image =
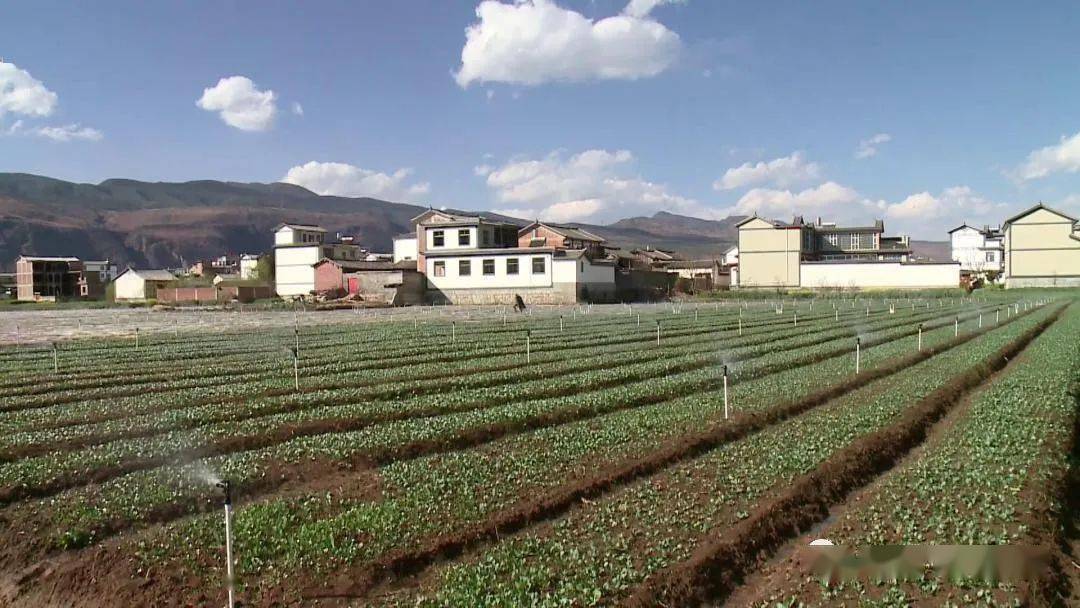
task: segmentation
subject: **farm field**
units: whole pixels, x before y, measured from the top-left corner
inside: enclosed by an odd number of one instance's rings
[[[1068,591],[1053,569],[1036,583],[1012,585],[932,579],[823,586],[808,568],[804,544],[820,536],[841,544],[1058,544],[1068,486],[1080,373],[1080,309],[1071,292],[1010,292],[958,299],[856,297],[537,309],[523,316],[500,309],[424,308],[372,312],[202,312],[183,328],[175,312],[51,311],[41,322],[79,330],[37,330],[29,313],[0,348],[0,526],[7,541],[0,553],[0,606],[219,605],[226,603],[226,540],[219,482],[228,479],[234,499],[231,532],[237,605],[535,606],[736,604],[762,606],[972,603],[1055,603]]]

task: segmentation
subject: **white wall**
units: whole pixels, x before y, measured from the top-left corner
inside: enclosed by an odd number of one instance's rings
[[[415,237],[409,238],[396,238],[393,242],[393,262],[399,262],[405,260],[418,260],[418,243]]]
[[[948,288],[958,287],[960,283],[960,265],[955,263],[931,264],[904,264],[898,263],[801,263],[801,287],[814,288]]]
[[[275,246],[298,244],[303,244],[303,235],[308,235],[309,239],[313,238],[316,240],[308,242],[314,243],[323,241],[324,232],[299,230],[284,226],[275,232]]]
[[[614,284],[615,278],[615,268],[613,264],[592,264],[588,259],[583,257],[579,260],[578,269],[578,281],[585,283],[609,283]],[[584,261],[583,271],[581,261]]]
[[[548,287],[552,285],[554,276],[568,271],[573,282],[574,268],[572,266],[565,270],[557,265],[553,269],[551,252],[528,254],[425,256],[425,273],[430,288],[435,289],[502,288],[509,287]],[[543,257],[545,261],[545,272],[541,274],[532,274],[532,257]],[[509,257],[519,259],[519,271],[517,275],[507,275],[506,270],[506,261]],[[472,275],[463,277],[458,274],[459,260],[471,260]],[[482,275],[482,261],[486,259],[495,259],[495,275]],[[446,276],[435,276],[435,262],[446,262]]]
[[[479,244],[476,226],[454,226],[448,227],[430,226],[425,228],[426,251],[439,251],[463,249],[475,249],[479,247]],[[458,230],[467,230],[470,236],[469,245],[458,245]],[[434,246],[434,233],[441,230],[444,234],[444,245],[441,247]]]
[[[114,296],[116,300],[141,300],[145,299],[145,281],[133,272],[125,272],[114,281]]]
[[[313,265],[318,262],[321,256],[321,246],[314,245],[306,247],[278,247],[275,251],[275,286],[277,294],[281,296],[307,295],[314,289],[315,273]]]
[[[258,258],[241,258],[239,263],[240,277],[244,280],[254,279],[257,272]]]

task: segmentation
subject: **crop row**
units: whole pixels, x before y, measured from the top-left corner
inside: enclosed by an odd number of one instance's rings
[[[776,338],[750,335],[718,342],[724,351],[715,350],[717,343],[709,340],[694,340],[687,348],[663,349],[655,360],[643,362],[640,351],[622,352],[603,350],[583,362],[578,357],[537,365],[455,377],[426,385],[434,394],[403,401],[396,396],[426,394],[425,386],[414,381],[405,385],[381,385],[252,398],[223,409],[220,403],[139,414],[130,413],[105,422],[58,428],[54,419],[46,429],[11,433],[0,440],[0,445],[10,453],[16,447],[37,447],[41,453],[58,444],[82,445],[94,438],[116,438],[144,436],[168,431],[204,427],[213,423],[237,422],[278,414],[302,412],[301,416],[287,415],[263,422],[262,426],[334,417],[339,419],[357,416],[365,410],[383,411],[382,420],[394,414],[404,418],[419,410],[427,415],[546,395],[568,394],[589,388],[597,389],[623,382],[696,369],[719,362],[733,363],[776,349]],[[827,327],[822,331],[787,337],[781,342],[788,350],[823,344],[832,341],[843,349],[851,346],[840,337],[850,335],[846,328]],[[924,316],[905,321],[893,319],[868,327],[880,330],[895,328],[878,339],[911,333],[912,322],[923,321]],[[257,432],[230,426],[223,431],[233,435]],[[732,373],[738,373],[737,366],[732,365]]]
[[[7,502],[28,496],[45,495],[90,482],[100,482],[134,471],[155,468],[171,462],[184,462],[203,456],[278,445],[286,451],[293,449],[292,461],[312,454],[333,457],[327,446],[340,446],[358,456],[378,460],[398,458],[431,445],[450,447],[501,434],[588,417],[616,409],[654,403],[688,391],[718,384],[718,370],[704,361],[688,371],[584,393],[515,402],[492,406],[492,396],[484,396],[480,407],[437,417],[438,410],[423,411],[420,418],[403,417],[400,404],[371,403],[366,408],[389,413],[391,421],[380,425],[365,417],[344,424],[316,425],[312,432],[295,432],[288,419],[299,414],[284,414],[268,419],[278,425],[279,432],[266,433],[265,421],[257,420],[170,432],[146,438],[120,440],[72,452],[59,452],[0,465],[0,498]],[[786,367],[802,356],[804,363],[850,351],[850,344],[812,343],[804,352],[777,350],[775,341],[748,354],[761,366]],[[446,397],[437,396],[427,407],[437,406]],[[867,343],[896,336],[879,337],[869,334]],[[253,427],[251,436],[243,433],[244,426]],[[580,385],[587,387],[590,379],[587,375]],[[264,435],[257,433],[262,424]]]
[[[608,604],[625,595],[648,576],[689,556],[702,536],[716,533],[751,516],[757,505],[859,438],[890,425],[906,408],[949,383],[956,374],[977,365],[1020,336],[1047,313],[1041,312],[858,390],[813,411],[632,484],[592,504],[582,506],[547,527],[507,539],[459,563],[438,567],[425,586],[381,598],[396,605],[482,606]]]
[[[246,565],[254,570],[321,567],[366,559],[441,532],[475,524],[499,510],[575,478],[588,476],[596,464],[649,450],[698,428],[722,411],[716,390],[681,398],[656,406],[626,410],[596,419],[515,436],[479,448],[394,463],[379,469],[384,498],[381,502],[345,501],[327,519],[327,496],[313,496],[305,500],[281,499],[239,510],[236,529],[250,525],[261,530],[244,528],[246,534],[262,534],[258,543],[245,544]],[[851,360],[834,358],[803,370],[792,370],[735,385],[739,411],[773,407],[782,399],[812,392],[851,374]],[[202,518],[169,527],[160,539],[139,541],[160,559],[181,536],[200,546],[218,534],[212,519]],[[254,462],[234,463],[209,461],[203,464],[227,476],[240,475]],[[62,524],[78,528],[87,521],[85,511],[70,509]],[[878,348],[897,354],[911,351],[911,345],[893,343]],[[120,519],[139,516],[114,501]],[[270,532],[280,526],[291,530],[287,539]],[[937,330],[934,340],[951,337],[949,330]],[[108,492],[119,500],[121,492]],[[874,361],[888,361],[883,355]],[[131,493],[142,492],[130,486]],[[1015,325],[1031,323],[1025,319]]]
[[[880,480],[857,502],[852,502],[822,534],[838,544],[855,546],[917,544],[972,545],[1052,545],[1053,513],[1061,508],[1047,509],[1061,498],[1053,494],[1069,465],[1069,450],[1077,414],[1078,396],[1075,392],[1080,375],[1080,344],[1074,338],[1080,331],[1080,311],[1075,308],[1042,335],[1004,375],[974,397],[962,417],[942,431],[919,456]],[[979,579],[965,579],[960,586],[931,574],[897,582],[870,580],[821,584],[807,573],[785,586],[771,591],[768,605],[859,603],[872,600],[905,605],[915,602],[1011,606],[1032,601],[1015,586]]]

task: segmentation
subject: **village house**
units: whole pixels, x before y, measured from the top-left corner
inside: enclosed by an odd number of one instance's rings
[[[511,223],[429,209],[412,220],[416,228],[417,269],[425,275],[428,300],[462,304],[510,304],[520,295],[527,303],[548,304],[612,300],[615,293],[615,263],[605,252],[603,239],[586,231],[548,223],[534,222],[523,228]]]
[[[103,297],[106,285],[115,272],[115,265],[108,261],[83,261],[76,257],[20,256],[16,261],[16,288],[17,298],[22,301],[54,301],[73,298],[94,299]]]
[[[960,281],[960,265],[955,262],[911,262],[910,242],[907,236],[884,237],[884,223],[879,219],[873,226],[841,227],[833,223],[807,223],[798,216],[789,224],[753,216],[737,224],[739,233],[738,254],[738,288],[831,288],[835,289],[959,287]]]
[[[354,243],[351,237],[341,235],[336,242],[326,242],[326,230],[318,226],[286,223],[278,226],[275,230],[274,238],[275,282],[277,295],[285,297],[307,296],[316,292],[315,273],[315,265],[324,259],[339,261],[361,261],[368,253]]]
[[[960,264],[961,272],[985,279],[993,279],[1002,274],[1004,270],[1004,233],[999,229],[991,229],[988,225],[980,229],[965,224],[949,231],[952,259]]]
[[[1027,287],[1080,287],[1080,227],[1076,219],[1040,203],[1005,221],[1002,228],[1004,253],[1004,279],[1006,288]]]
[[[165,270],[137,270],[129,268],[119,275],[114,282],[114,300],[119,301],[144,301],[156,298],[158,289],[167,288],[176,284],[178,277]]]

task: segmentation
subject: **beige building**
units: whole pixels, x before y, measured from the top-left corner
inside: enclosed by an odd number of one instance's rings
[[[742,288],[812,288],[816,289],[913,288],[959,287],[959,264],[954,262],[940,263],[918,263],[910,261],[910,242],[907,236],[885,237],[883,221],[877,220],[873,226],[841,227],[833,223],[807,223],[797,216],[790,224],[753,216],[737,225],[739,232],[737,273],[733,273],[733,285]]]
[[[116,301],[143,301],[156,298],[158,289],[164,289],[175,285],[177,280],[173,274],[165,270],[136,270],[129,268],[118,276],[114,283],[114,297]]]
[[[1003,226],[1005,259],[1005,284],[1007,288],[1023,287],[1080,286],[1080,228],[1076,219],[1047,207],[1041,203],[1007,220]]]

